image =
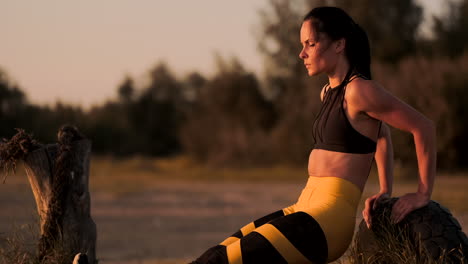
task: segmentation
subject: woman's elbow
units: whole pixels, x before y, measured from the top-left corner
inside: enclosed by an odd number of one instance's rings
[[[418,125],[413,128],[415,129],[411,132],[415,137],[420,136],[424,138],[434,138],[435,140],[436,132],[436,125],[434,121],[428,118],[425,118],[421,120]]]
[[[425,130],[429,133],[433,135],[437,134],[436,133],[436,125],[434,121],[430,119],[426,118],[425,127],[424,125],[424,130]]]

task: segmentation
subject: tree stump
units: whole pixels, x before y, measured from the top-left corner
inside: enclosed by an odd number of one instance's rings
[[[372,213],[373,224],[369,230],[364,220],[360,223],[358,231],[356,235],[356,253],[366,260],[376,256],[383,255],[382,252],[401,249],[392,249],[392,243],[398,245],[405,244],[411,246],[406,248],[413,249],[417,259],[432,261],[443,259],[445,263],[464,263],[468,254],[468,240],[466,235],[462,230],[460,225],[447,208],[434,201],[430,201],[428,205],[412,212],[408,215],[399,223],[395,225],[390,222],[390,216],[392,208],[398,198],[392,198],[381,201]],[[389,263],[384,257],[377,263]],[[389,238],[393,240],[389,242]]]
[[[40,236],[37,259],[37,263],[72,263],[74,257],[79,253],[86,254],[88,262],[93,264],[97,263],[96,258],[96,241],[97,235],[96,226],[90,215],[90,195],[88,185],[91,148],[91,141],[85,138],[74,126],[63,126],[58,133],[58,144],[36,145],[28,150],[23,146],[31,146],[35,144],[25,144],[24,142],[33,142],[31,138],[22,131],[17,134],[24,133],[19,137],[5,144],[15,144],[19,146],[11,147],[7,152],[17,153],[20,148],[24,153],[24,157],[15,155],[15,159],[22,159],[35,199],[40,220]]]

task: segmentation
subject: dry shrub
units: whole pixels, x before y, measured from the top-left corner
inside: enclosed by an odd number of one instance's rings
[[[9,140],[3,138],[0,143],[0,168],[5,174],[4,182],[7,175],[12,172],[14,173],[16,169],[17,163],[23,159],[29,153],[36,149],[40,148],[40,144],[22,129],[16,129],[17,133]]]
[[[194,106],[187,115],[179,135],[185,152],[198,160],[213,163],[224,163],[233,164],[248,163],[253,164],[287,162],[302,164],[307,161],[307,154],[313,146],[312,131],[312,123],[321,103],[319,97],[320,90],[327,81],[325,76],[309,78],[303,72],[295,74],[296,78],[275,80],[261,87],[255,76],[234,65],[228,65],[213,78],[207,81],[201,88]],[[433,121],[437,128],[438,168],[448,169],[468,167],[465,161],[467,157],[468,139],[464,135],[468,133],[468,127],[462,119],[468,115],[468,90],[465,86],[468,81],[468,54],[455,58],[409,56],[395,64],[372,63],[373,78],[393,94],[419,111]],[[416,177],[416,159],[412,136],[408,133],[393,129],[392,135],[397,162],[405,170],[402,174],[408,175],[412,178]],[[258,91],[269,91],[269,86],[279,86],[277,93],[267,99]]]
[[[255,75],[244,70],[238,61],[226,62],[220,58],[220,72],[207,82],[200,90],[197,102],[187,114],[187,119],[179,133],[184,150],[196,160],[209,162],[213,164],[234,164],[238,163],[245,164],[260,160],[267,155],[268,148],[265,139],[274,122],[274,113],[272,104],[265,99],[260,92],[259,83]]]
[[[0,264],[55,264],[72,263],[73,257],[66,253],[68,250],[62,247],[60,243],[54,243],[55,247],[48,252],[43,258],[42,260],[38,260],[36,253],[39,237],[39,225],[30,224],[19,227],[14,227],[12,233],[4,237],[0,236]]]
[[[11,264],[26,264],[33,263],[34,257],[35,256],[33,252],[35,245],[30,241],[38,241],[33,237],[37,237],[38,231],[38,227],[35,228],[33,225],[24,225],[22,226],[15,226],[11,229],[14,230],[7,236],[3,234],[0,234],[0,263]]]
[[[72,257],[65,255],[66,250],[56,243],[56,247],[47,254],[42,261],[38,261],[36,254],[37,246],[38,248],[39,232],[39,221],[37,218],[36,224],[27,224],[20,226],[14,226],[11,233],[7,235],[0,235],[0,263],[5,264],[56,264],[71,263]]]

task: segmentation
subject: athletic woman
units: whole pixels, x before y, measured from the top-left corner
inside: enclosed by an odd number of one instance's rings
[[[362,213],[367,224],[371,225],[370,212],[376,200],[383,196],[391,195],[392,187],[392,147],[388,128],[385,123],[413,134],[419,169],[419,184],[416,192],[403,195],[394,206],[392,212],[392,219],[395,223],[400,221],[410,212],[427,204],[430,200],[435,174],[436,157],[434,124],[420,113],[390,94],[379,84],[371,79],[370,68],[370,50],[367,35],[343,10],[335,7],[320,7],[312,10],[305,16],[300,32],[300,41],[303,47],[299,57],[303,60],[309,76],[313,76],[323,73],[327,74],[329,81],[321,90],[322,107],[313,125],[313,133],[316,143],[310,154],[308,167],[309,179],[297,202],[293,205],[259,219],[247,225],[218,245],[205,252],[195,263],[326,263],[338,259],[347,250],[354,233],[356,212],[374,157],[377,163],[381,188],[379,193],[367,199]]]

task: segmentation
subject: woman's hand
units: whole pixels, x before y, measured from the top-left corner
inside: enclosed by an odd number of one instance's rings
[[[371,211],[375,209],[378,202],[383,199],[390,198],[388,194],[389,193],[383,192],[376,194],[366,199],[365,203],[365,207],[362,213],[364,219],[368,228],[370,228],[372,223],[371,215]]]
[[[408,214],[414,210],[421,208],[427,205],[430,200],[427,195],[422,194],[418,192],[414,193],[409,193],[399,198],[392,208],[391,221],[394,223],[398,223],[405,218]]]

